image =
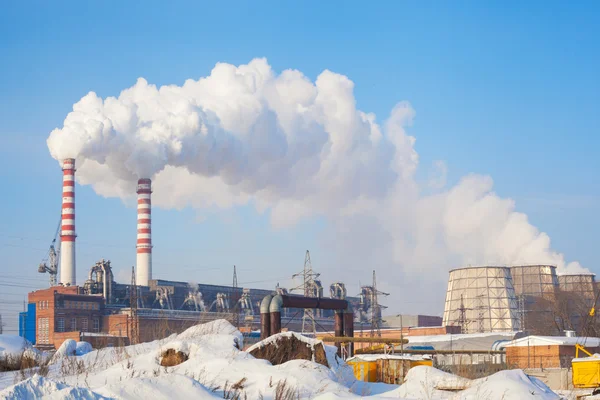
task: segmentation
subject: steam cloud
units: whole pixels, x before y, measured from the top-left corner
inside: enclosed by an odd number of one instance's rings
[[[79,183],[91,185],[99,195],[124,198],[134,196],[137,178],[153,178],[154,193],[153,204],[164,208],[205,207],[227,208],[252,202],[260,212],[270,211],[271,224],[277,228],[292,225],[304,218],[324,215],[337,233],[339,247],[355,242],[376,252],[381,269],[402,270],[404,274],[440,271],[451,266],[544,263],[557,265],[561,273],[589,272],[576,262],[566,263],[562,254],[552,250],[549,237],[530,224],[526,215],[515,211],[514,201],[496,196],[492,179],[486,176],[468,175],[452,188],[445,189],[445,163],[436,163],[438,173],[427,186],[430,194],[425,195],[415,178],[419,158],[414,148],[415,138],[407,134],[405,128],[411,124],[416,113],[408,102],[397,103],[383,126],[377,123],[375,115],[357,110],[352,83],[347,77],[326,70],[313,82],[296,70],[286,70],[277,76],[265,59],[255,59],[246,65],[217,64],[208,77],[158,88],[141,78],[117,97],[101,98],[91,91],[74,105],[62,128],[53,130],[46,142],[54,159],[77,158]]]

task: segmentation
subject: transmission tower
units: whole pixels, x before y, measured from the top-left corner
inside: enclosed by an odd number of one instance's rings
[[[484,324],[485,314],[485,308],[483,302],[483,295],[479,295],[478,297],[477,295],[478,301],[478,308],[477,306],[478,314],[478,320],[477,318],[478,324],[478,332],[482,334],[485,330]]]
[[[131,344],[137,344],[138,340],[139,329],[138,322],[138,295],[136,282],[135,267],[132,266],[132,274],[130,290],[130,300],[131,320],[131,335],[130,340]]]
[[[302,272],[293,275],[291,278],[302,277],[302,284],[291,291],[302,291],[305,297],[311,297],[311,288],[315,288],[315,279],[321,275],[314,272],[311,261],[309,251],[307,250],[305,255],[304,268]],[[315,314],[313,309],[305,308],[302,320],[302,334],[311,333],[316,336],[316,327]]]
[[[379,304],[378,299],[378,295],[387,296],[390,294],[378,291],[376,284],[376,274],[374,269],[373,271],[373,276],[371,298],[371,337],[381,337],[382,312],[380,311],[388,307]]]

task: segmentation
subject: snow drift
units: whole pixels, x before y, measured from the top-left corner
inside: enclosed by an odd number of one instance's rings
[[[0,373],[0,399],[66,399],[77,398],[94,400],[111,399],[115,400],[192,398],[203,399],[221,399],[238,393],[242,398],[273,400],[277,392],[289,392],[294,398],[324,400],[370,398],[402,398],[417,399],[426,398],[471,400],[484,393],[487,400],[533,398],[545,400],[559,399],[543,383],[528,377],[519,370],[501,372],[485,379],[470,381],[447,374],[429,367],[417,367],[410,370],[405,384],[401,386],[355,381],[350,367],[336,357],[333,346],[325,347],[330,368],[307,360],[293,360],[277,365],[255,358],[238,348],[240,333],[227,321],[215,321],[214,323],[195,326],[180,334],[158,341],[119,348],[109,348],[98,350],[79,356],[66,351],[62,363],[51,364],[47,377],[37,375],[13,385],[18,375],[13,373]],[[160,356],[165,349],[175,349],[186,352],[188,359],[175,366],[165,367],[160,365]],[[456,393],[439,390],[435,386],[447,387],[453,383],[470,387],[466,390]],[[317,340],[303,338],[302,342],[310,347],[319,344]],[[66,345],[64,350],[69,350],[73,345]]]

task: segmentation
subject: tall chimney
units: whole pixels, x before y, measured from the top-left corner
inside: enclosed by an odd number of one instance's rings
[[[137,252],[136,285],[147,286],[152,278],[152,253],[151,230],[151,179],[139,179],[137,187],[138,200],[137,211],[138,216],[137,223]]]
[[[75,240],[76,236],[75,229],[75,182],[74,178],[75,170],[75,159],[63,159],[63,195],[62,204],[61,227],[60,276],[60,283],[67,285],[76,285],[76,263]]]

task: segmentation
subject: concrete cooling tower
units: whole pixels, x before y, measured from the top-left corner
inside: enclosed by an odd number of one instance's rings
[[[559,284],[558,277],[556,271],[556,267],[551,265],[525,265],[523,266],[512,266],[510,269],[514,288],[517,299],[521,296],[535,298],[543,298],[549,300],[554,300]]]
[[[464,333],[518,331],[520,327],[518,312],[518,305],[512,281],[510,267],[483,266],[481,267],[470,267],[451,270],[449,278],[443,320],[443,324],[449,326],[461,326]]]
[[[559,275],[558,279],[560,291],[578,294],[584,298],[593,302],[595,298],[595,288],[596,286],[594,274],[578,274],[574,275]]]

